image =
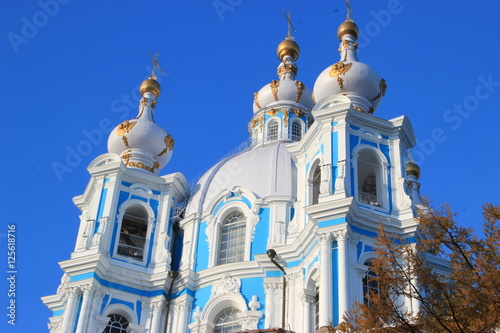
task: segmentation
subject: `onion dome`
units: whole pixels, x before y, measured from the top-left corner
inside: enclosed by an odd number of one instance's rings
[[[407,176],[411,176],[409,175],[415,176],[415,177],[417,181],[420,177],[420,168],[413,160],[409,160],[406,164],[406,172]]]
[[[356,51],[358,46],[357,39],[359,35],[359,30],[357,26],[354,22],[348,20],[341,24],[338,29],[338,37],[340,41],[340,61],[325,69],[318,77],[314,86],[314,96],[318,102],[329,97],[340,94],[347,96],[351,101],[355,109],[362,112],[372,113],[376,110],[385,94],[387,86],[385,80],[380,77],[370,66],[358,61]]]
[[[277,72],[280,80],[274,80],[265,86],[258,92],[254,94],[254,98],[253,109],[254,113],[264,108],[274,106],[284,101],[301,104],[297,106],[301,108],[311,109],[314,105],[312,91],[301,82],[295,79],[298,69],[295,63],[300,54],[300,49],[297,43],[290,38],[287,38],[278,45],[277,52],[278,58],[282,61],[278,67]]]
[[[135,119],[126,120],[113,129],[108,139],[108,152],[120,155],[122,161],[127,167],[144,170],[157,175],[162,168],[167,164],[171,157],[173,151],[174,141],[171,135],[154,121],[154,109],[156,105],[156,100],[160,93],[160,86],[153,74],[148,79],[143,82],[140,87],[140,92],[142,96],[139,107],[139,114]]]

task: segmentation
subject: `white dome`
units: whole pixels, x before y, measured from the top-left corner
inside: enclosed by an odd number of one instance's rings
[[[346,96],[352,101],[354,108],[360,111],[372,113],[376,110],[385,94],[386,88],[386,82],[369,66],[357,60],[356,50],[358,46],[356,42],[358,34],[358,29],[354,22],[346,22],[339,27],[340,51],[341,60],[325,69],[318,77],[313,88],[315,98],[319,102],[328,98],[341,94]]]
[[[228,157],[217,164],[205,173],[198,182],[194,189],[191,197],[186,209],[186,216],[194,213],[206,211],[208,206],[215,197],[222,191],[228,189],[232,189],[237,186],[245,188],[253,192],[257,198],[265,198],[271,196],[277,196],[296,197],[296,167],[286,147],[286,143],[276,142],[275,143],[257,148],[235,155]]]
[[[125,165],[135,168],[143,169],[158,175],[158,171],[166,165],[172,156],[174,141],[169,133],[160,126],[154,122],[153,113],[154,94],[150,92],[145,92],[143,96],[143,101],[140,106],[140,112],[137,118],[125,121],[113,129],[108,139],[108,152],[120,155]]]
[[[318,77],[314,86],[314,95],[318,102],[332,95],[344,94],[349,97],[357,96],[362,99],[364,99],[369,103],[368,108],[361,106],[367,102],[357,105],[367,112],[373,112],[379,105],[385,92],[385,81],[379,76],[377,72],[367,65],[358,61],[346,62],[339,62],[325,69]],[[355,97],[353,101],[356,105]]]
[[[253,108],[254,113],[263,108],[270,106],[274,103],[283,101],[292,102],[299,104],[298,107],[304,107],[310,110],[315,104],[312,97],[312,93],[311,89],[305,86],[302,82],[290,79],[285,79],[283,80],[274,80],[262,88],[256,95],[254,99]]]

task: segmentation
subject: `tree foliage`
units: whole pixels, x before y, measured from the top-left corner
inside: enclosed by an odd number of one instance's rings
[[[493,332],[500,329],[500,229],[497,223],[500,218],[500,205],[483,204],[483,237],[478,237],[472,228],[460,226],[455,222],[455,215],[446,204],[437,210],[428,208],[420,210],[418,240],[409,240],[387,233],[381,224],[377,244],[377,256],[372,262],[371,268],[377,275],[375,279],[379,286],[379,292],[368,294],[366,304],[356,304],[355,309],[344,317],[344,322],[335,329],[339,332]]]

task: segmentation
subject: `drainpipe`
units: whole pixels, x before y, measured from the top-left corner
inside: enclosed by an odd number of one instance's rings
[[[169,317],[171,301],[172,292],[175,280],[178,276],[179,272],[174,270],[170,270],[168,273],[171,279],[171,282],[167,296],[166,312],[165,333],[167,333],[169,321]],[[171,253],[172,263],[173,264],[175,258],[175,254],[177,237],[180,227],[178,222],[176,222],[173,226],[173,244]]]
[[[275,258],[277,254],[275,250],[273,249],[269,249],[268,251],[267,249],[267,254],[270,259],[271,262],[283,272],[283,286],[282,307],[282,329],[285,330],[285,308],[286,302],[285,303],[286,294],[286,273],[283,267],[277,262],[276,262],[274,258]]]

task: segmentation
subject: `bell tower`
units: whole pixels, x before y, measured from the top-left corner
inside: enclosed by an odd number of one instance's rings
[[[172,259],[176,234],[174,230],[178,204],[187,198],[189,191],[188,183],[182,174],[176,173],[158,177],[159,170],[167,164],[172,154],[174,143],[173,137],[154,121],[154,112],[160,92],[160,86],[156,79],[154,72],[158,67],[155,57],[153,73],[140,87],[141,99],[137,117],[123,122],[111,132],[108,142],[108,152],[96,158],[88,167],[91,178],[83,194],[74,198],[74,202],[81,211],[79,229],[75,247],[70,259],[59,263],[64,273],[56,295],[43,297],[43,301],[53,312],[49,326],[51,332],[102,332],[107,328],[120,328],[132,332],[161,332],[166,319],[164,311],[171,287],[173,274]]]

